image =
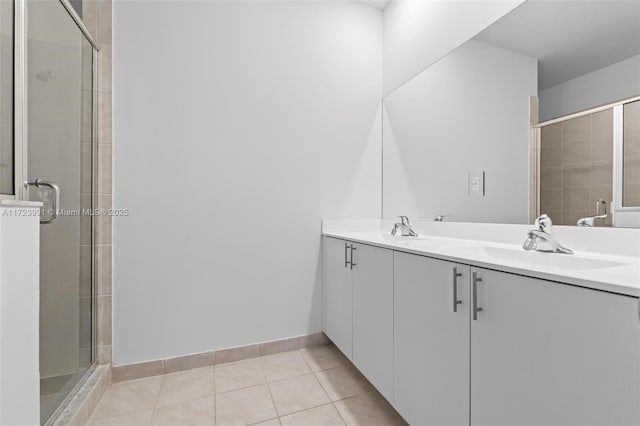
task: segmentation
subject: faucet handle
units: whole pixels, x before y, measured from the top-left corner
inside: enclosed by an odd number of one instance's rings
[[[523,249],[529,251],[536,250],[537,246],[536,236],[533,231],[529,231],[528,234],[527,238],[524,243],[523,245]]]
[[[534,224],[535,224],[536,229],[542,232],[549,233],[550,233],[553,226],[553,224],[551,218],[546,214],[542,214],[541,216],[536,219]]]
[[[405,216],[402,215],[397,217],[401,220],[401,224],[407,226],[409,225],[409,218],[406,216]]]

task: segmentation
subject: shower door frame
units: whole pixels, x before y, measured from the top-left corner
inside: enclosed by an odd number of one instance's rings
[[[28,71],[28,0],[13,0],[14,14],[14,123],[14,195],[6,195],[2,197],[27,201],[29,196],[28,192],[23,183],[27,181],[28,165]],[[58,0],[60,4],[65,10],[79,29],[82,35],[92,47],[92,68],[91,143],[92,147],[91,160],[91,211],[95,210],[97,203],[97,170],[98,166],[97,151],[98,144],[97,137],[97,93],[97,63],[99,47],[80,18],[68,0]],[[97,278],[96,219],[92,215],[91,223],[91,362],[82,376],[45,421],[45,425],[53,424],[96,367],[97,363],[97,317],[96,288]]]

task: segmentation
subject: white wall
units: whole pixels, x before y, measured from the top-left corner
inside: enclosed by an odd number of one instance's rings
[[[540,101],[540,120],[543,121],[599,106],[634,96],[640,95],[640,55],[627,59],[541,91],[539,95]]]
[[[478,0],[394,0],[384,10],[384,94],[390,93],[475,35],[525,1],[523,0],[500,0],[496,1]]]
[[[114,207],[131,209],[130,217],[114,219],[114,363],[118,365],[264,341],[321,331],[322,319],[322,272],[320,244],[320,220],[324,217],[380,217],[380,100],[382,92],[382,16],[379,10],[353,2],[124,2],[113,5],[115,130]]]
[[[415,218],[432,218],[437,215],[451,215],[445,220],[483,222],[524,223],[528,220],[528,154],[529,132],[529,96],[537,94],[537,60],[480,42],[471,40],[384,99],[383,162],[383,210],[385,219],[402,214]],[[468,171],[486,171],[486,197],[468,197]]]

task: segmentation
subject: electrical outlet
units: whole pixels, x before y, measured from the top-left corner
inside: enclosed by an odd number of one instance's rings
[[[485,193],[484,183],[484,171],[479,171],[475,172],[469,172],[469,197],[484,197]]]

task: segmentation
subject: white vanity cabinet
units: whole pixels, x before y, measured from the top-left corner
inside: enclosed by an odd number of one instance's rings
[[[393,397],[393,251],[372,246],[331,238],[325,238],[326,259],[325,314],[325,333],[381,393],[386,398],[391,401]]]
[[[367,378],[387,400],[393,401],[393,338],[393,273],[394,267],[393,260],[394,252],[389,250],[367,245],[355,244],[352,261],[353,265],[353,363]]]
[[[346,241],[332,238],[325,238],[324,242],[325,254],[325,324],[324,329],[325,333],[333,342],[348,358],[352,360],[353,330],[352,324],[353,314],[352,298],[353,294],[352,277],[349,261],[351,243]]]
[[[394,252],[394,324],[395,342],[394,349],[395,397],[393,404],[397,411],[412,425],[462,426],[469,424],[469,369],[470,317],[469,267],[453,263],[415,255]]]
[[[610,426],[640,425],[640,315],[638,298],[503,272],[327,237],[326,242],[326,305],[325,332],[410,424],[446,426],[559,426],[589,425]]]
[[[477,304],[482,310],[471,323],[471,426],[561,425],[640,425],[640,327],[637,298],[494,271],[472,268],[482,280],[477,285]]]

